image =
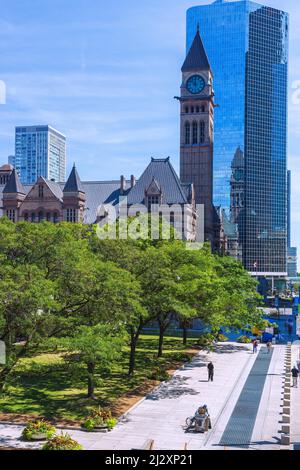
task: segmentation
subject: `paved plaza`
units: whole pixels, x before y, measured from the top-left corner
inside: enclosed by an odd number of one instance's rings
[[[260,346],[257,354],[253,355],[251,345],[239,345],[235,343],[221,343],[216,346],[213,352],[200,352],[191,363],[185,365],[175,373],[171,381],[163,384],[142,400],[126,414],[114,430],[108,434],[90,433],[74,430],[67,432],[82,444],[86,450],[129,450],[142,448],[147,440],[154,440],[154,450],[182,450],[186,447],[189,450],[229,449],[278,450],[282,448],[281,443],[282,389],[284,370],[285,345],[276,345],[269,354],[265,345]],[[207,404],[212,420],[212,430],[205,434],[186,432],[185,421],[188,416],[193,416],[198,406]],[[300,387],[291,390],[291,446],[286,448],[298,448],[300,441]],[[22,430],[21,426],[2,424],[0,428],[0,446],[24,447],[24,443],[19,438]],[[215,376],[213,382],[207,382],[207,364],[210,360],[215,364]],[[299,356],[299,346],[292,346],[293,363]],[[39,444],[25,444],[30,447],[38,449]]]

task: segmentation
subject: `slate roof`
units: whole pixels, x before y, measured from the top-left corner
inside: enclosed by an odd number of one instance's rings
[[[184,72],[195,70],[195,69],[200,70],[204,70],[211,69],[205,50],[203,44],[200,34],[198,29],[195,37],[191,47],[186,58],[181,70]]]
[[[82,182],[82,189],[86,196],[86,218],[85,223],[90,224],[95,223],[97,216],[97,210],[99,205],[104,204],[108,204],[117,205],[119,201],[119,197],[121,196],[120,185],[120,181],[119,181],[93,182]],[[65,183],[58,183],[51,181],[45,180],[46,183],[57,198],[62,201]],[[24,193],[28,194],[34,185],[23,185]],[[2,206],[2,194],[5,186],[0,184],[0,206]],[[3,214],[2,207],[0,207],[0,218]],[[125,196],[128,192],[128,189],[124,194]]]
[[[75,166],[76,165],[74,165],[67,181],[63,190],[63,192],[84,192],[84,191],[79,175]]]
[[[187,204],[189,201],[187,197],[190,191],[191,185],[183,185],[180,181],[171,163],[169,158],[165,159],[155,159],[153,157],[150,163],[135,185],[130,191],[128,195],[128,204],[144,204],[145,192],[149,187],[153,179],[157,181],[162,191],[162,200],[163,204]]]
[[[63,192],[61,186],[55,182],[47,180],[46,179],[42,177],[42,178],[54,195],[62,202],[63,200]],[[32,186],[33,188],[33,185]]]
[[[12,172],[6,185],[4,186],[3,193],[15,193],[26,194],[24,188],[19,179],[18,175],[14,169]]]
[[[86,199],[86,214],[85,223],[90,224],[95,223],[97,216],[97,209],[102,204],[109,204],[117,206],[121,197],[127,196],[128,200],[128,204],[144,203],[145,192],[149,187],[154,178],[162,192],[163,203],[168,204],[188,204],[192,193],[192,184],[182,184],[168,158],[166,159],[152,159],[150,163],[134,187],[132,189],[129,182],[127,182],[128,187],[125,192],[122,192],[120,186],[120,180],[104,181],[94,181],[80,182],[80,190],[85,193]],[[59,183],[47,180],[42,178],[56,197],[61,201],[63,200],[63,194],[67,183]],[[0,186],[0,217],[3,215],[1,206],[2,196],[5,185]],[[24,194],[28,194],[34,185],[23,185],[23,190]]]

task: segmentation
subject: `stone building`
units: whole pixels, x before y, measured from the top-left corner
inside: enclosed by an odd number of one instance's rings
[[[136,213],[140,212],[142,204],[148,210],[156,210],[160,205],[167,213],[170,223],[182,232],[184,239],[194,240],[195,234],[196,215],[193,184],[181,183],[169,159],[156,159],[152,158],[150,163],[138,181],[133,175],[128,183],[123,175],[118,181],[92,181],[82,182],[75,166],[75,164],[66,183],[61,183],[47,180],[41,176],[33,185],[22,185],[16,171],[11,167],[5,170],[1,167],[0,202],[1,200],[0,216],[5,216],[14,222],[25,221],[35,223],[46,221],[56,223],[64,221],[76,223],[93,224],[99,222],[102,217],[98,214],[101,207],[114,206],[118,215],[121,200],[126,202],[128,212],[136,206]],[[177,214],[181,215],[179,228]]]

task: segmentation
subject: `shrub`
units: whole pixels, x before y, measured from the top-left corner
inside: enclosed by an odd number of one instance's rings
[[[106,426],[109,428],[107,429],[112,429],[117,424],[117,420],[116,419],[112,417],[111,412],[106,410],[102,410],[100,407],[96,410],[92,410],[90,414],[83,424],[83,426],[86,430],[91,432],[97,426]]]
[[[30,422],[25,428],[22,433],[22,436],[24,440],[30,441],[32,440],[34,435],[39,434],[45,434],[45,435],[47,439],[51,439],[55,434],[56,430],[54,426],[53,426],[49,423],[43,420],[35,420],[37,421]]]
[[[197,342],[200,346],[204,346],[202,347],[208,346],[212,344],[215,338],[213,334],[209,333],[205,333],[200,336]]]
[[[118,420],[117,422],[117,419],[113,418],[111,418],[107,420],[106,423],[107,426],[109,430],[113,429],[117,424]]]
[[[47,442],[42,448],[42,450],[59,450],[66,451],[64,450],[70,451],[83,450],[83,447],[76,441],[71,438],[67,433],[65,434],[62,433],[61,435],[57,435]]]
[[[94,428],[96,424],[94,419],[90,418],[89,418],[83,423],[83,427],[88,431],[93,431]]]
[[[218,341],[220,342],[224,342],[228,341],[228,337],[224,336],[226,335],[220,334],[219,334],[217,338]]]
[[[148,375],[151,380],[162,381],[166,381],[170,380],[170,377],[168,373],[165,369],[158,367],[151,371],[152,372]]]
[[[240,343],[248,344],[251,343],[251,338],[250,338],[247,336],[239,336],[241,337],[237,338],[237,342]]]

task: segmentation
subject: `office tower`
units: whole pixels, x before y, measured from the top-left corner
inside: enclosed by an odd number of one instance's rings
[[[287,209],[287,265],[288,277],[297,278],[297,247],[292,247],[291,244],[291,192],[292,188],[291,181],[291,173],[290,169],[287,173],[287,194],[288,198]]]
[[[180,178],[183,183],[193,183],[195,192],[195,203],[204,205],[204,220],[205,240],[211,242],[212,248],[215,243],[214,234],[213,203],[212,205],[213,191],[213,133],[214,111],[213,84],[213,75],[198,29],[181,70],[182,74],[181,96],[177,98],[180,102],[181,129],[180,150]]]
[[[287,191],[286,176],[288,43],[289,21],[287,13],[246,0],[231,2],[218,0],[209,5],[194,7],[187,11],[187,50],[190,49],[199,22],[201,35],[214,75],[215,102],[218,106],[215,110],[214,171],[214,203],[230,211],[230,182],[232,174],[232,162],[238,148],[243,152],[245,181],[243,211],[241,211],[239,231],[241,238],[244,265],[246,269],[256,275],[269,277],[273,279],[285,277],[287,270]]]
[[[15,142],[15,167],[20,179],[23,184],[31,184],[35,182],[38,177],[42,176],[47,179],[64,182],[66,169],[66,137],[56,130],[49,126],[31,126],[27,127],[16,127]]]

